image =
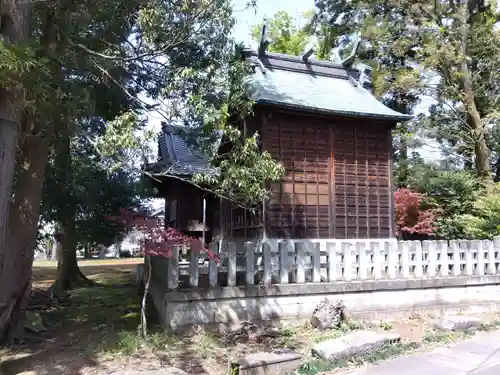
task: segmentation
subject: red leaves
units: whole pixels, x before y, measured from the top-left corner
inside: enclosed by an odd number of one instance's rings
[[[179,246],[187,246],[192,251],[199,253],[206,253],[209,259],[218,259],[217,255],[205,247],[200,239],[184,235],[183,233],[174,228],[165,228],[158,219],[141,215],[121,208],[119,216],[109,216],[107,219],[121,224],[130,230],[135,230],[141,233],[143,236],[141,243],[141,253],[145,255],[171,257],[173,248]]]
[[[418,193],[408,189],[403,188],[397,190],[395,193],[396,236],[415,234],[422,235],[432,235],[435,229],[434,224],[436,217],[436,211],[429,208],[423,207],[423,194]]]

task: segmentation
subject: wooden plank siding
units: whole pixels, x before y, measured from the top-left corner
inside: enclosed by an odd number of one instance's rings
[[[391,133],[389,124],[371,120],[331,118],[282,113],[273,113],[268,120],[263,134],[265,147],[275,158],[283,163],[286,173],[281,183],[270,185],[275,197],[266,206],[265,220],[267,238],[387,238],[392,236],[392,204],[390,150]]]

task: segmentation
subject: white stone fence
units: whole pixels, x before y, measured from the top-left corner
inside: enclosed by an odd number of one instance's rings
[[[170,290],[185,287],[190,288],[247,285],[295,284],[314,283],[332,283],[340,281],[387,280],[443,278],[470,276],[496,275],[500,270],[500,237],[491,240],[414,241],[378,240],[281,240],[268,241],[258,244],[248,242],[239,247],[234,243],[212,244],[210,249],[220,255],[220,261],[200,259],[200,254],[191,252],[189,262],[179,262],[179,251],[175,250],[172,257],[168,259],[152,258],[153,278],[161,277]]]

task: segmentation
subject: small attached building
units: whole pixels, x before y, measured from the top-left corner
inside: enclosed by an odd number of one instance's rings
[[[162,130],[158,138],[158,162],[146,166],[146,170],[153,184],[158,190],[158,195],[165,199],[164,221],[166,226],[175,228],[186,234],[200,238],[204,237],[207,243],[211,242],[213,233],[217,234],[220,227],[218,215],[220,205],[218,199],[208,192],[193,185],[188,182],[194,173],[214,173],[213,169],[209,167],[208,159],[206,155],[187,144],[186,140],[192,135],[186,133],[194,130],[179,126],[172,126],[162,122]]]
[[[245,122],[247,135],[259,131],[263,148],[284,165],[286,172],[281,182],[272,184],[273,197],[255,215],[229,202],[210,197],[197,188],[181,185],[169,177],[158,185],[170,206],[166,211],[175,216],[178,227],[182,228],[190,220],[202,220],[202,195],[206,196],[206,221],[212,235],[224,240],[239,241],[266,239],[311,239],[326,238],[349,239],[375,239],[394,237],[394,212],[392,178],[392,130],[398,121],[407,121],[410,116],[395,112],[378,101],[361,83],[362,72],[335,62],[312,60],[305,57],[269,53],[261,49],[260,53],[249,50],[244,51],[246,60],[255,69],[247,83],[248,96],[255,102],[254,115]],[[207,167],[203,154],[192,158],[196,151],[187,149],[180,136],[176,141],[182,150],[173,152],[177,157],[174,164],[190,173]],[[170,150],[163,150],[166,140],[172,139],[166,126],[160,139],[160,161],[154,168],[165,168],[173,162],[166,163],[165,155],[172,157]]]

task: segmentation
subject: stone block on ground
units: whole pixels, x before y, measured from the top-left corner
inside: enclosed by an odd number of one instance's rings
[[[374,331],[363,330],[361,331],[356,331],[334,339],[326,340],[315,345],[312,349],[312,355],[328,361],[332,361],[349,358],[353,356],[363,355],[380,349],[394,343],[400,342],[400,336],[396,334],[374,332]]]
[[[345,319],[345,307],[341,301],[334,302],[326,298],[317,305],[313,312],[311,319],[311,324],[318,329],[323,330],[333,329],[339,327]]]
[[[439,319],[434,325],[435,328],[444,331],[466,331],[472,329],[481,327],[483,322],[480,318],[472,316],[456,315],[451,315],[449,316],[445,316]]]
[[[231,364],[231,367],[236,374],[241,375],[276,375],[297,370],[302,365],[302,359],[301,355],[289,349],[281,349],[271,352],[262,352],[250,354]]]

